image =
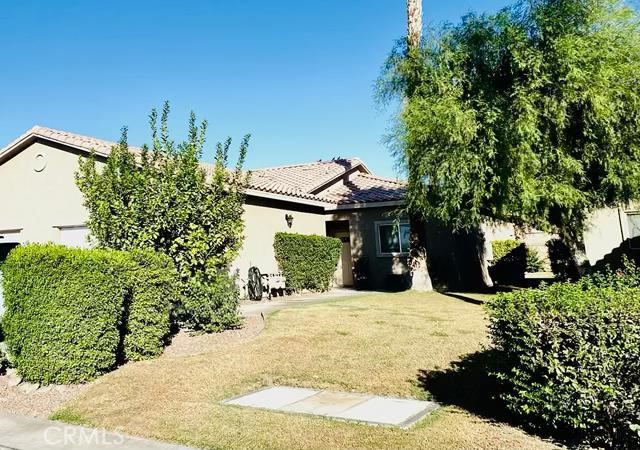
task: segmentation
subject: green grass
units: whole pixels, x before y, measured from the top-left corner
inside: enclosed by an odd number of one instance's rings
[[[511,426],[492,420],[483,395],[482,378],[487,376],[470,363],[461,369],[451,368],[458,360],[475,361],[481,358],[466,359],[464,355],[481,355],[482,345],[487,344],[486,320],[480,306],[438,294],[404,293],[366,296],[278,311],[268,317],[266,330],[254,340],[229,345],[198,356],[169,358],[130,364],[100,379],[55,417],[73,422],[84,421],[108,429],[205,448],[304,448],[308,449],[355,448],[553,448],[551,444]],[[222,400],[270,384],[321,388],[425,399],[434,398],[446,406],[409,430],[386,427],[375,427],[320,418],[221,405]]]

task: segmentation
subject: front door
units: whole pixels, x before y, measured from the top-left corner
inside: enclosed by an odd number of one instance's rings
[[[345,236],[340,236],[342,243],[341,261],[342,275],[342,282],[343,286],[353,286],[353,275],[352,260],[350,240],[349,235]]]

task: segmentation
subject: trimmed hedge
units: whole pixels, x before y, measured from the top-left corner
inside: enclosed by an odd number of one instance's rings
[[[626,273],[612,273],[585,278],[576,283],[560,283],[534,290],[523,290],[501,295],[487,303],[490,316],[490,333],[495,347],[500,355],[498,367],[493,375],[500,381],[503,389],[501,396],[509,410],[518,415],[529,425],[551,432],[570,441],[611,448],[640,448],[640,375],[640,276],[637,268],[627,267]]]
[[[168,256],[159,252],[135,250],[130,255],[133,266],[131,270],[127,275],[127,281],[130,292],[129,300],[124,304],[126,331],[124,338],[124,359],[128,361],[134,361],[147,359],[159,356],[162,352],[165,345],[165,341],[170,332],[170,313],[172,305],[176,303],[180,295],[180,290],[177,282],[178,274],[172,259]]]
[[[176,311],[177,318],[181,325],[194,331],[217,332],[227,329],[238,328],[241,324],[241,318],[239,311],[240,294],[234,278],[223,272],[219,272],[214,279],[205,284],[192,281],[184,284],[182,301]]]
[[[3,317],[3,327],[12,361],[20,375],[27,381],[43,384],[57,383],[64,384],[89,381],[111,370],[124,361],[142,359],[159,354],[169,329],[169,309],[176,287],[175,269],[170,261],[163,256],[147,252],[127,252],[94,249],[90,250],[76,249],[50,244],[31,244],[16,248],[9,255],[3,266],[4,278],[3,282],[6,312]]]
[[[493,260],[498,261],[506,256],[513,250],[521,244],[521,243],[515,240],[509,239],[503,240],[496,240],[491,242],[492,249],[493,253]]]
[[[342,246],[340,239],[316,235],[306,235],[280,232],[275,234],[274,243],[275,256],[281,270],[286,278],[287,287],[298,291],[305,289],[313,291],[326,291],[329,287],[338,263]]]
[[[3,317],[3,326],[10,354],[19,373],[25,380],[42,384],[59,383],[76,383],[90,380],[114,368],[116,364],[116,352],[120,340],[119,325],[121,321],[123,300],[126,293],[126,271],[129,266],[127,258],[123,253],[100,250],[69,249],[62,246],[34,244],[14,249],[3,264],[5,313]]]
[[[508,239],[504,240],[491,241],[494,264],[506,258],[509,258],[510,254],[520,246],[524,246],[525,250],[525,268],[526,272],[537,272],[543,270],[544,264],[536,252],[525,244],[516,240]]]

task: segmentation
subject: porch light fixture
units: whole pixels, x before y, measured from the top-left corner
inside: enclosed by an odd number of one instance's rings
[[[291,228],[293,223],[293,215],[289,214],[285,214],[285,219],[288,227]]]

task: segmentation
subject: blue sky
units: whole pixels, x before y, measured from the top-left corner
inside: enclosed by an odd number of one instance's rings
[[[148,114],[153,106],[159,107],[165,99],[172,103],[171,124],[174,136],[183,137],[190,109],[209,121],[209,144],[231,135],[237,143],[245,133],[253,134],[247,166],[253,168],[296,163],[341,156],[361,156],[378,175],[395,176],[394,161],[382,141],[392,110],[380,111],[374,100],[372,86],[393,43],[405,33],[405,0],[369,0],[295,1],[291,0],[197,1],[118,1],[27,0],[3,2],[0,16],[0,148],[35,124],[67,130],[105,139],[118,140],[120,127],[127,124],[132,145],[149,141]],[[493,12],[508,3],[500,0],[424,0],[425,22],[459,21],[460,16],[472,10]]]

